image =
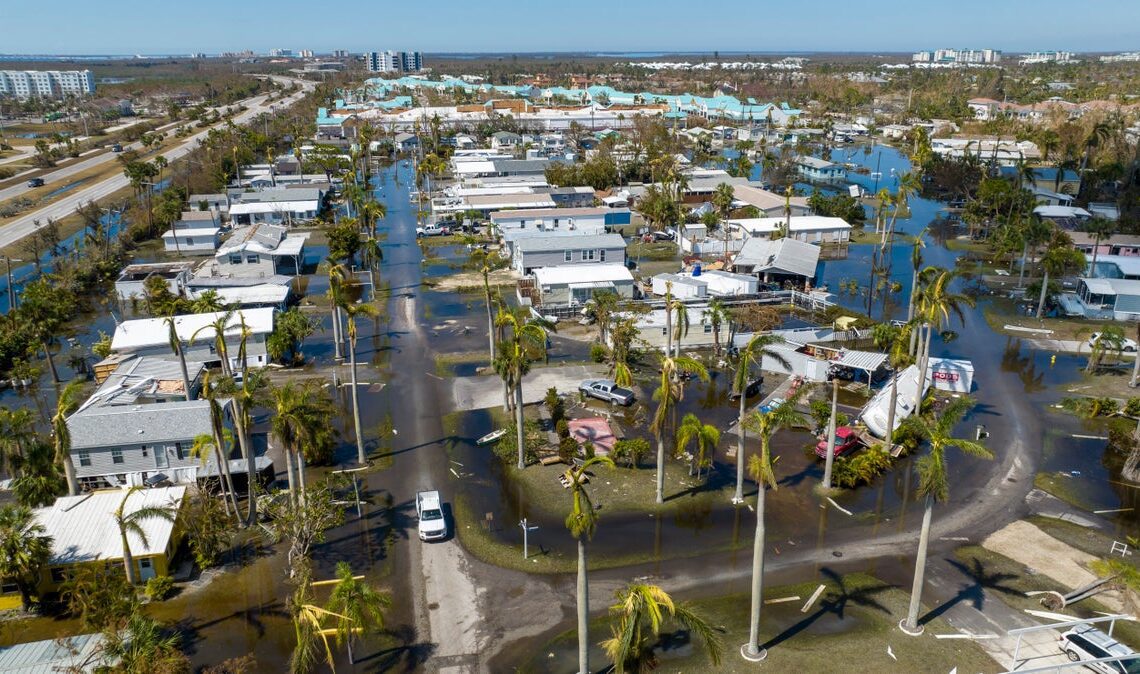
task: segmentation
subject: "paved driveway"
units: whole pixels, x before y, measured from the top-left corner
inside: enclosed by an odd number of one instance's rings
[[[576,390],[582,380],[604,376],[605,368],[600,365],[569,365],[552,367],[536,367],[525,377],[522,388],[524,404],[541,402],[549,388],[554,387],[561,393],[570,393]],[[459,377],[454,379],[452,389],[455,411],[467,411],[494,407],[503,405],[503,382],[496,374],[483,376]]]

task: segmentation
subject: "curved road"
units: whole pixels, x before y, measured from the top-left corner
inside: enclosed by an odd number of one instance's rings
[[[35,231],[37,221],[43,225],[49,218],[57,220],[72,215],[77,207],[89,201],[98,201],[130,185],[128,179],[120,173],[96,183],[76,190],[47,206],[20,216],[0,228],[0,248],[10,246]],[[274,76],[275,81],[300,84],[301,90],[281,100],[268,102],[268,95],[261,95],[242,102],[248,109],[232,118],[235,125],[248,122],[260,114],[269,112],[271,107],[287,107],[296,102],[316,86],[314,82]],[[210,129],[205,129],[187,137],[183,142],[162,154],[171,162],[183,157],[196,148],[200,140],[206,137]],[[59,170],[45,177],[52,178],[58,174],[62,177],[74,174],[85,169],[113,159],[115,155],[107,153]],[[17,188],[0,191],[0,198],[6,192]],[[21,190],[26,190],[26,186],[20,185]]]

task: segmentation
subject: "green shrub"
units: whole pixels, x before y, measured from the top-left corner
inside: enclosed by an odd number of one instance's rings
[[[564,404],[555,387],[551,387],[546,391],[544,403],[550,413],[552,422],[557,425],[559,421],[563,420],[565,413]]]
[[[1135,417],[1140,417],[1140,397],[1132,397],[1127,400],[1123,412],[1126,416]]]
[[[888,452],[876,447],[871,447],[849,458],[843,457],[837,457],[833,464],[833,485],[844,488],[851,488],[870,482],[890,468],[892,460]]]
[[[590,358],[596,363],[602,363],[606,361],[609,355],[609,350],[603,344],[595,343],[590,346]]]
[[[174,580],[169,576],[162,575],[151,578],[146,583],[144,591],[147,597],[154,601],[161,601],[171,596],[174,591]]]
[[[570,433],[567,419],[559,419],[555,424],[556,432],[559,437],[564,439],[569,438]]]
[[[507,432],[499,442],[495,444],[494,453],[507,464],[514,464],[517,460],[518,455],[517,436],[517,425],[512,421],[506,428]],[[525,458],[528,463],[537,459],[537,452],[544,445],[545,436],[537,422],[527,419],[524,423]]]
[[[575,439],[568,437],[563,437],[560,441],[558,449],[558,456],[566,463],[570,463],[573,458],[578,454],[579,446]]]
[[[649,441],[644,438],[632,438],[619,440],[615,444],[614,449],[611,455],[614,460],[624,462],[630,467],[636,468],[640,463],[641,459],[652,451]]]

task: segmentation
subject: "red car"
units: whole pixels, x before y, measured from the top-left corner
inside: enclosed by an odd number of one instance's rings
[[[833,455],[837,457],[853,450],[860,445],[860,440],[851,427],[847,426],[841,426],[836,429],[836,443]],[[816,455],[821,458],[826,458],[828,442],[826,438],[817,443],[815,450]]]

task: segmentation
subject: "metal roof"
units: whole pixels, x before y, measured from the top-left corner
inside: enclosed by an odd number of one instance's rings
[[[112,342],[112,350],[128,350],[169,344],[169,329],[164,318],[126,320],[117,326]],[[193,337],[200,342],[214,339],[215,335],[212,323],[225,315],[225,311],[208,313],[183,315],[174,317],[175,330],[179,338],[185,342],[190,342]],[[225,328],[226,335],[236,337],[240,334],[243,316],[246,328],[254,334],[267,334],[273,331],[274,317],[274,310],[270,308],[240,310],[234,312]]]
[[[105,636],[100,633],[94,633],[62,637],[58,639],[53,639],[15,644],[10,646],[0,646],[0,671],[10,674],[55,674],[66,671],[93,672],[99,667],[113,665],[116,661],[95,656],[101,651]]]
[[[620,282],[624,281],[633,282],[633,275],[623,264],[603,263],[591,263],[539,268],[533,270],[532,273],[539,285],[545,286],[578,283],[588,283],[598,281]]]
[[[71,563],[95,560],[121,560],[123,552],[120,534],[114,515],[128,493],[124,490],[104,490],[81,495],[60,497],[52,506],[35,510],[34,515],[52,541],[52,564]],[[146,544],[135,532],[128,532],[128,543],[133,556],[143,556],[161,554],[167,550],[175,523],[161,518],[146,518],[138,522],[146,538]],[[140,490],[131,494],[124,507],[124,514],[133,513],[145,507],[180,507],[186,491],[184,485]]]
[[[140,396],[161,393],[168,395],[185,395],[180,363],[175,360],[143,356],[145,357],[132,357],[118,365],[89,400],[101,405],[132,405]],[[187,361],[187,375],[192,385],[206,368],[201,362]]]
[[[561,236],[545,237],[538,236],[520,238],[515,244],[516,250],[525,253],[598,248],[613,249],[623,249],[627,246],[621,235],[614,233],[609,234],[590,234],[572,237]]]
[[[885,354],[881,353],[850,350],[845,350],[840,353],[839,359],[831,361],[836,364],[864,371],[872,372],[879,368],[889,357]]]
[[[820,248],[814,245],[787,238],[772,240],[753,237],[746,241],[734,261],[735,266],[751,266],[753,273],[769,271],[781,272],[811,278],[815,275],[819,258]]]

